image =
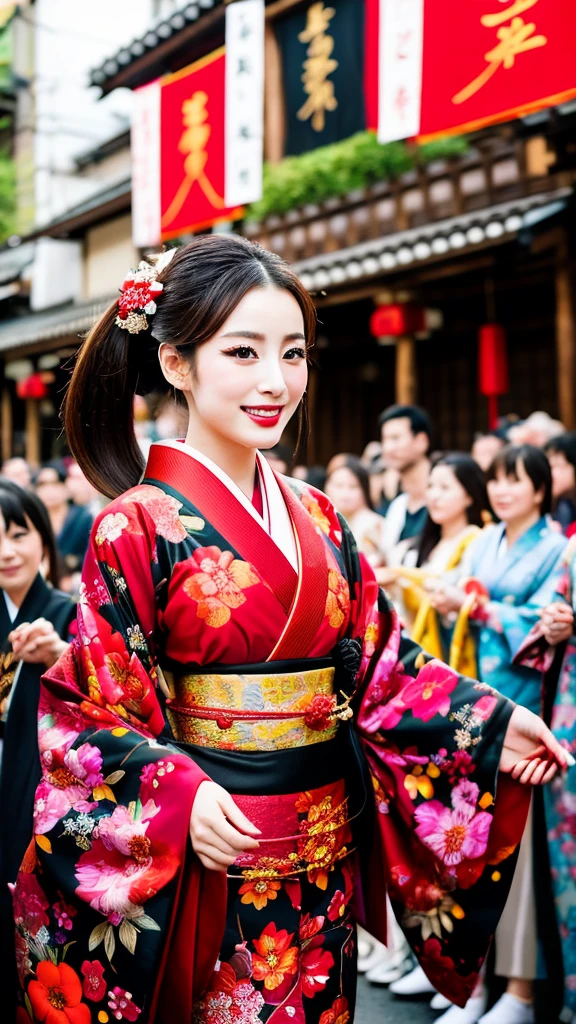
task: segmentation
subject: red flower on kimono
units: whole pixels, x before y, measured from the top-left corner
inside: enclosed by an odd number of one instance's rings
[[[294,936],[285,930],[277,931],[275,923],[270,922],[263,931],[259,939],[253,941],[256,952],[253,957],[253,976],[255,980],[264,982],[264,986],[267,990],[272,991],[282,985],[286,976],[296,975],[298,968],[298,947],[290,944]]]
[[[46,911],[50,905],[42,890],[35,875],[20,871],[15,884],[12,888],[12,893],[15,923],[22,926],[32,937],[36,936],[40,928],[49,924],[49,918]]]
[[[475,859],[481,857],[486,851],[492,819],[491,815],[483,811],[475,813],[479,790],[478,785],[464,778],[453,790],[451,796],[453,809],[446,807],[437,800],[433,800],[416,808],[414,816],[417,823],[416,833],[425,845],[429,847],[442,862],[452,867],[467,859]]]
[[[90,1024],[91,1014],[88,1006],[82,1002],[82,985],[75,971],[67,963],[55,964],[49,960],[39,962],[36,972],[37,980],[30,981],[27,992],[35,1018],[40,1021],[45,1021],[50,1024]]]
[[[144,507],[153,521],[157,534],[170,542],[179,543],[187,539],[188,534],[179,517],[179,512],[182,507],[182,503],[172,496],[167,494],[158,487],[146,484],[133,489],[123,500],[123,504],[137,503]]]
[[[104,966],[97,960],[91,961],[85,960],[81,966],[81,972],[84,976],[83,989],[84,996],[91,1001],[98,1002],[104,997],[107,987],[104,977]]]
[[[183,585],[184,593],[198,604],[197,616],[205,621],[208,626],[219,629],[231,619],[231,609],[237,608],[246,602],[244,590],[261,582],[250,564],[235,558],[231,551],[222,552],[217,546],[196,549],[192,557],[182,564],[192,572]]]
[[[324,939],[318,935],[305,944],[301,957],[301,982],[304,995],[311,998],[324,989],[329,979],[330,971],[334,964],[333,954],[323,948]]]
[[[342,996],[337,998],[330,1009],[324,1011],[320,1016],[318,1024],[347,1024],[350,1020],[350,1014],[347,999]]]
[[[328,905],[327,912],[328,919],[332,922],[344,917],[348,900],[345,895],[341,890],[337,890]]]
[[[458,974],[453,959],[442,954],[442,943],[436,937],[427,939],[419,956],[420,964],[427,976],[435,986],[444,992],[448,992],[452,1000],[459,1000],[463,1004],[470,994],[472,987],[472,979],[465,978]]]
[[[126,1020],[132,1022],[136,1021],[141,1012],[132,999],[132,995],[121,987],[115,986],[113,990],[108,993],[109,997],[108,1006],[116,1020]]]
[[[439,661],[433,660],[423,666],[416,677],[405,686],[399,695],[402,702],[411,709],[414,717],[426,722],[430,721],[437,714],[446,717],[450,709],[450,694],[456,687],[458,683],[458,674]]]

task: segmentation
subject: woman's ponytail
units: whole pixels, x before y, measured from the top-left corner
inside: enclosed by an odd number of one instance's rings
[[[97,490],[109,497],[115,497],[139,482],[144,468],[144,459],[135,437],[133,406],[139,375],[130,351],[137,340],[144,350],[152,342],[148,334],[135,336],[115,325],[118,307],[116,301],[100,318],[86,338],[78,356],[63,406],[63,418],[69,447],[85,475]]]

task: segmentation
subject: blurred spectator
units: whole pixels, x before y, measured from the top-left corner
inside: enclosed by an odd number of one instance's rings
[[[493,460],[506,443],[504,439],[496,433],[490,432],[491,433],[477,435],[473,443],[471,451],[471,456],[480,467],[483,472],[487,472]]]
[[[328,496],[347,521],[354,536],[359,549],[374,567],[384,564],[386,520],[374,511],[370,494],[368,473],[359,458],[348,454],[344,463],[340,465],[327,476],[325,491]]]
[[[461,585],[432,595],[432,603],[442,615],[460,611],[472,599],[471,617],[477,624],[478,679],[487,681],[505,696],[539,714],[541,705],[542,672],[537,668],[516,664],[514,659],[521,649],[532,627],[539,622],[542,611],[553,600],[558,565],[567,541],[551,528],[547,517],[551,506],[552,482],[550,467],[544,453],[533,445],[505,448],[495,459],[489,471],[487,487],[490,503],[501,523],[487,528],[469,547],[463,560]],[[493,1021],[517,1021],[521,1024],[534,1022],[533,987],[537,966],[535,891],[532,846],[532,820],[530,815],[520,849],[518,862],[510,895],[495,935],[495,973],[508,980],[506,993],[491,1012]]]
[[[405,552],[411,539],[421,533],[427,518],[426,491],[430,469],[429,453],[431,437],[431,423],[426,413],[418,407],[396,405],[384,410],[379,419],[382,437],[382,453],[386,467],[398,471],[402,493],[392,501],[386,515],[387,525],[388,564],[392,566],[401,564]],[[384,568],[377,573],[378,581],[385,586],[389,579]]]
[[[326,469],[320,465],[314,465],[309,467],[304,465],[298,465],[293,468],[292,476],[303,481],[318,490],[324,491],[326,483],[327,473]]]
[[[36,493],[47,508],[51,523],[56,539],[58,552],[63,564],[61,587],[69,591],[72,586],[71,575],[80,571],[88,546],[93,517],[85,508],[76,505],[71,502],[66,482],[66,470],[62,460],[54,460],[43,465],[37,473],[35,483]]]
[[[344,453],[338,453],[329,460],[327,467],[327,476],[329,476],[338,468],[346,464],[346,460],[349,458],[358,458],[351,453],[346,452]]]
[[[561,422],[552,418],[549,414],[543,411],[535,411],[526,420],[510,427],[508,434],[509,442],[515,446],[528,444],[542,449],[550,441],[563,433],[565,429]]]
[[[263,449],[261,453],[266,459],[272,469],[278,473],[289,476],[291,472],[292,454],[289,446],[283,443],[280,443],[268,449]]]
[[[438,615],[433,606],[434,593],[457,581],[462,574],[461,565],[467,548],[477,538],[489,515],[487,493],[483,472],[469,454],[454,452],[441,457],[432,467],[426,494],[428,516],[420,538],[406,553],[403,566],[397,570],[397,579],[402,591],[401,607],[412,637],[434,656],[444,660],[457,670],[475,677],[476,664],[473,640],[466,630],[454,636],[454,618]]]
[[[374,440],[367,443],[360,460],[368,471],[373,463],[382,456],[382,448],[381,441]]]
[[[576,530],[576,432],[567,432],[553,439],[546,445],[545,450],[550,464],[552,475],[553,515],[555,520],[560,523],[563,531],[567,536],[571,536]]]
[[[29,465],[25,459],[20,457],[13,457],[6,460],[2,466],[1,475],[24,489],[30,489],[32,481],[32,473]]]
[[[94,518],[103,507],[103,500],[96,490],[84,475],[78,464],[73,460],[68,463],[66,470],[66,482],[68,494],[74,505],[85,508],[91,515]]]

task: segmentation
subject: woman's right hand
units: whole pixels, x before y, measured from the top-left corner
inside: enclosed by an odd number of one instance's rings
[[[258,842],[253,836],[261,834],[260,830],[253,825],[237,806],[230,795],[224,788],[209,780],[204,780],[198,788],[192,809],[189,829],[192,846],[204,867],[210,870],[219,871],[225,870],[234,863],[240,854],[258,848]]]
[[[572,608],[567,604],[563,602],[555,602],[543,610],[541,614],[541,621],[542,631],[546,642],[552,646],[555,646],[567,640],[572,636],[574,627],[574,613]]]
[[[466,597],[465,592],[457,587],[440,587],[430,594],[430,602],[433,608],[442,616],[448,615],[452,612],[459,612],[463,604]]]

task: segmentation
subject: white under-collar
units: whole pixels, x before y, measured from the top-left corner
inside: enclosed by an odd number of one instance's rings
[[[19,609],[11,599],[5,591],[3,591],[4,597],[5,602],[7,610],[11,623],[14,622],[19,612]]]
[[[207,456],[185,442],[177,440],[163,440],[154,443],[157,445],[172,448],[177,451],[182,451],[202,464],[222,482],[230,492],[250,514],[261,528],[265,529],[294,568],[298,569],[297,552],[291,520],[281,491],[273,472],[266,459],[260,452],[256,451],[256,461],[262,491],[263,517],[258,511],[248,497],[223,469]]]

